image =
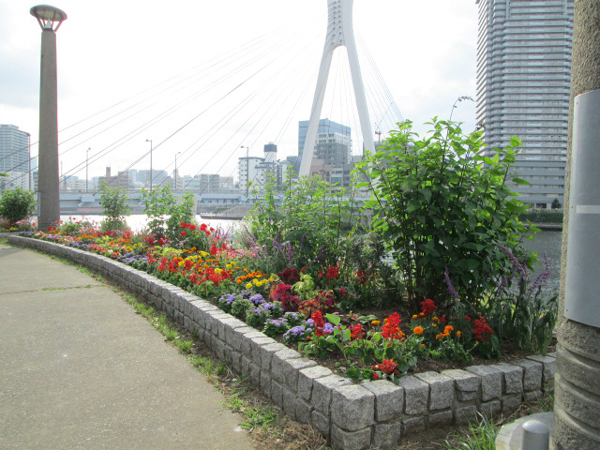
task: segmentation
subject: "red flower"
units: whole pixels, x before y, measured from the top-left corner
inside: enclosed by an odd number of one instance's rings
[[[392,359],[383,359],[382,363],[381,363],[376,366],[374,366],[374,368],[383,372],[387,374],[388,375],[394,374],[398,374],[400,370],[397,370],[398,364]]]
[[[421,303],[422,311],[425,316],[427,316],[431,314],[436,310],[437,310],[437,306],[435,305],[434,301],[430,299],[427,299],[422,302]]]
[[[324,330],[325,324],[322,315],[321,311],[317,311],[312,314],[312,319],[314,323],[315,327],[315,336],[323,336],[324,334]]]
[[[329,267],[325,275],[325,278],[330,279],[336,279],[339,275],[339,268],[334,266],[329,266]]]
[[[186,236],[186,232],[182,231],[180,234],[184,237]]]
[[[490,338],[493,334],[493,330],[491,328],[487,323],[486,319],[480,315],[479,318],[474,320],[474,328],[473,333],[477,341],[481,343],[485,341]]]
[[[385,319],[385,323],[382,328],[382,336],[386,339],[399,339],[403,337],[404,333],[400,330],[399,326],[401,321],[398,313],[396,312]]]
[[[362,339],[365,335],[365,333],[362,328],[362,326],[360,323],[351,327],[350,326],[351,334],[351,338],[354,339]]]

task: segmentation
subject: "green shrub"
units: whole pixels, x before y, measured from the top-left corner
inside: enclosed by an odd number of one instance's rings
[[[362,186],[372,189],[373,197],[366,206],[374,211],[374,228],[382,234],[396,266],[402,275],[411,308],[416,309],[424,298],[434,299],[442,308],[459,299],[475,306],[494,286],[497,279],[511,271],[510,259],[496,244],[500,244],[528,262],[533,259],[520,244],[528,229],[517,217],[527,209],[506,186],[510,167],[515,160],[516,148],[520,143],[516,137],[505,150],[494,149],[492,157],[482,156],[483,143],[481,131],[465,135],[457,124],[433,119],[433,130],[427,138],[421,138],[411,130],[411,122],[402,123],[375,155],[369,155],[357,168],[369,181]],[[524,184],[524,180],[513,178],[513,182]]]
[[[120,187],[110,188],[105,184],[103,184],[100,189],[101,196],[100,199],[100,204],[104,210],[104,214],[106,217],[101,223],[101,229],[105,231],[112,230],[122,230],[128,227],[125,218],[131,212],[127,204],[127,195],[124,189]]]
[[[148,222],[147,226],[150,234],[157,238],[166,237],[172,240],[177,240],[181,235],[181,230],[180,223],[192,223],[195,217],[194,208],[193,193],[184,194],[179,201],[171,192],[170,185],[165,185],[163,188],[150,191],[142,190],[142,201],[144,204],[144,211],[148,218]]]
[[[279,273],[288,268],[295,268],[304,272],[321,285],[316,287],[332,288],[323,274],[329,270],[336,275],[328,280],[338,286],[343,286],[361,290],[354,298],[355,304],[346,306],[356,306],[356,302],[382,302],[388,297],[396,297],[400,288],[395,282],[395,278],[383,260],[383,246],[377,236],[369,234],[370,228],[365,224],[360,210],[351,193],[331,185],[318,177],[299,179],[283,193],[276,192],[274,185],[269,184],[262,195],[255,192],[255,207],[240,228],[238,240],[256,255],[251,261],[264,273]]]
[[[30,217],[35,213],[36,203],[34,193],[19,186],[18,186],[13,190],[4,190],[0,199],[0,216],[8,221],[10,226],[17,222]]]

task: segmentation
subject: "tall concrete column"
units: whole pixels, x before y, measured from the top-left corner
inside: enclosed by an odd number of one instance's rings
[[[42,29],[41,48],[40,82],[39,131],[39,167],[38,171],[39,205],[38,228],[44,231],[60,219],[59,174],[58,144],[57,103],[57,69],[56,46],[56,31],[60,25],[68,16],[62,11],[49,5],[40,5],[31,8],[30,13],[37,18]]]
[[[569,124],[569,139],[565,188],[565,213],[563,238],[559,325],[558,329],[557,370],[555,386],[556,399],[554,409],[553,448],[557,450],[588,450],[600,448],[600,317],[591,314],[584,318],[575,314],[572,307],[582,300],[600,312],[600,289],[586,299],[574,299],[573,275],[583,270],[588,274],[581,279],[586,281],[582,289],[590,289],[593,284],[600,286],[598,279],[593,277],[597,270],[600,252],[600,227],[589,228],[590,221],[596,221],[600,211],[600,204],[582,204],[596,203],[600,195],[600,175],[591,173],[581,164],[582,160],[597,164],[600,159],[600,143],[580,138],[583,130],[585,135],[593,127],[600,128],[599,114],[594,114],[594,108],[582,108],[591,98],[596,98],[600,87],[600,0],[576,0],[574,10],[574,33],[572,67],[571,112]],[[597,251],[596,264],[586,264],[584,260],[591,249]],[[594,188],[586,190],[585,184],[581,184],[582,176],[585,181],[591,180]],[[571,230],[589,229],[584,233],[570,234],[570,226],[576,224]],[[576,103],[579,115],[574,128],[574,107]],[[576,146],[576,162],[573,153],[574,142]],[[577,257],[581,251],[583,256],[579,261]]]

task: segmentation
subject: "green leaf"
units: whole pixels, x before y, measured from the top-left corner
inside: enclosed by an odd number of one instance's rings
[[[339,324],[341,320],[340,316],[332,314],[327,313],[326,316],[327,319],[331,324],[335,326],[339,325]]]

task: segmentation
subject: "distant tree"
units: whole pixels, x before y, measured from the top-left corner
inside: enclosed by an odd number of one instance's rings
[[[29,217],[35,213],[36,202],[35,200],[34,193],[19,186],[18,186],[13,190],[7,190],[2,192],[2,197],[0,197],[0,215],[12,224]]]
[[[552,203],[551,206],[552,209],[558,209],[562,206],[558,199],[559,198],[555,198]]]

